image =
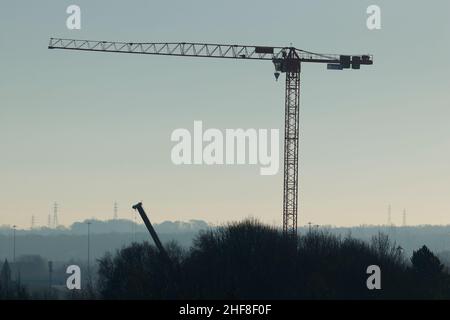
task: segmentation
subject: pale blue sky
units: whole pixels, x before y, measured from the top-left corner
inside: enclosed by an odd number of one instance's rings
[[[357,71],[330,72],[322,65],[304,65],[302,73],[299,222],[337,225],[382,224],[387,220],[387,204],[392,203],[394,223],[400,224],[403,207],[408,210],[408,222],[412,224],[450,224],[449,186],[450,182],[450,82],[449,78],[450,62],[450,4],[447,0],[419,1],[353,0],[327,1],[33,1],[1,0],[0,8],[0,223],[28,227],[33,213],[43,225],[54,201],[61,204],[60,222],[66,224],[93,216],[103,219],[111,218],[114,200],[119,203],[121,217],[131,217],[130,205],[141,199],[154,221],[198,219],[219,222],[254,216],[271,223],[281,224],[282,171],[274,177],[260,176],[258,166],[174,166],[170,160],[170,133],[177,128],[192,128],[194,120],[202,120],[206,127],[220,128],[284,128],[284,82],[274,82],[271,62],[197,59],[46,50],[49,36],[120,41],[162,41],[234,43],[282,46],[292,44],[298,48],[325,53],[372,53],[376,64]],[[78,4],[82,11],[82,31],[70,31],[65,28],[66,9],[69,4]],[[382,8],[382,30],[370,31],[365,27],[366,7],[376,3]]]

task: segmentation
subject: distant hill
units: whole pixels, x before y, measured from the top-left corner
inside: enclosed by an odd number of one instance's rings
[[[61,226],[55,229],[46,227],[29,230],[16,230],[16,257],[23,255],[38,255],[50,260],[60,261],[77,260],[87,260],[87,222],[91,222],[90,228],[91,240],[91,258],[95,259],[101,256],[106,252],[113,252],[133,242],[152,241],[148,232],[143,224],[137,224],[129,220],[111,220],[107,221],[93,220],[88,220],[81,222],[75,222],[68,228]],[[207,222],[200,220],[191,220],[187,222],[177,221],[167,221],[154,225],[155,229],[163,242],[176,241],[182,246],[188,247],[197,233],[210,227]],[[8,226],[0,226],[0,262],[7,258],[11,261],[13,254],[13,248],[12,229]]]
[[[147,232],[147,231],[144,225],[130,220],[122,219],[104,221],[93,219],[89,219],[87,220],[73,223],[70,227],[59,226],[56,228],[41,227],[33,229],[20,229],[16,231],[16,235],[39,235],[72,234],[83,235],[87,233],[87,223],[90,222],[91,224],[90,230],[91,234],[120,233]],[[154,224],[155,231],[162,233],[173,233],[196,232],[209,227],[208,223],[202,220],[190,220],[186,222],[180,221],[165,221],[158,224]],[[12,230],[10,226],[2,225],[4,226],[0,226],[0,235],[11,235]]]

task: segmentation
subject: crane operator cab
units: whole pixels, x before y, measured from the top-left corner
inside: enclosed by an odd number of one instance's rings
[[[285,72],[294,73],[300,73],[300,59],[294,48],[289,48],[289,53],[284,49],[281,53],[282,58],[276,58],[272,59],[275,69],[274,76],[277,81],[281,73],[287,73]]]

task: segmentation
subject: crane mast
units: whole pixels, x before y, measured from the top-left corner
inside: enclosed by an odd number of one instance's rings
[[[298,199],[299,125],[300,79],[301,63],[318,63],[327,64],[327,68],[331,70],[360,69],[360,65],[373,65],[373,57],[367,54],[359,55],[324,54],[310,52],[292,47],[284,47],[218,44],[204,43],[170,42],[153,42],[147,43],[99,41],[56,38],[50,38],[48,49],[55,49],[138,54],[163,55],[193,57],[221,58],[247,60],[267,60],[272,61],[275,67],[275,76],[277,80],[281,73],[286,73],[285,86],[285,121],[284,154],[283,205],[283,231],[285,235],[296,237],[297,233]]]
[[[284,176],[283,199],[283,232],[288,235],[295,236],[297,232],[298,188],[298,163],[299,141],[299,109],[300,87],[300,64],[298,56],[294,50],[290,50],[284,62],[278,67],[278,70],[286,72],[285,89],[285,125],[284,148]]]

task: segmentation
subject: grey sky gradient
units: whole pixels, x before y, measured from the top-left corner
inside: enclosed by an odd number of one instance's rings
[[[59,51],[46,49],[49,36],[122,41],[190,41],[284,46],[291,43],[298,48],[325,53],[370,53],[375,55],[375,65],[358,71],[330,72],[322,65],[304,65],[302,72],[299,223],[342,225],[383,224],[387,219],[387,204],[392,204],[393,223],[401,224],[401,211],[406,207],[410,224],[450,224],[449,184],[450,180],[450,82],[449,78],[450,62],[450,2],[446,0],[420,1],[401,0],[291,1],[24,1],[2,0],[0,10],[0,223],[29,227],[32,213],[44,225],[54,200],[61,204],[60,222],[65,224],[94,216],[101,219],[112,218],[113,202],[119,202],[121,217],[131,218],[131,204],[142,200],[155,221],[197,219],[220,222],[254,216],[271,223],[281,224],[282,194],[282,171],[273,177],[259,176],[259,166],[174,166],[170,160],[170,133],[177,128],[192,128],[194,120],[201,120],[207,128],[280,128],[283,133],[284,107],[284,76],[275,83],[271,62],[237,61]],[[70,31],[65,28],[66,7],[75,3],[82,8],[82,31]],[[366,27],[366,7],[376,3],[382,8],[382,31],[369,31]]]

